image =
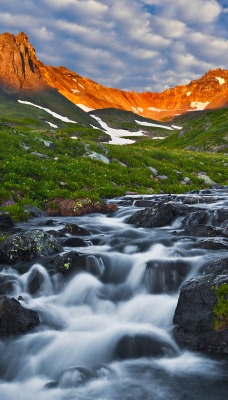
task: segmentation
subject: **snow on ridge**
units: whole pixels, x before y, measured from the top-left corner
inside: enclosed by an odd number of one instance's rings
[[[134,121],[139,124],[139,125],[151,127],[156,127],[169,130],[172,130],[175,129],[170,126],[166,126],[158,124],[151,123],[147,122],[144,122],[136,120]]]
[[[50,125],[50,126],[54,128],[58,128],[58,126],[48,121],[45,121],[46,123]]]
[[[171,125],[171,127],[175,128],[173,129],[181,130],[182,128],[182,127],[174,125]]]
[[[132,105],[132,109],[135,113],[139,113],[139,112],[141,113],[145,110],[143,108],[139,107],[133,107]]]
[[[35,107],[43,110],[50,114],[54,117],[63,121],[63,122],[76,123],[78,123],[69,119],[67,118],[69,117],[64,117],[48,109],[35,104],[27,101],[18,100],[18,102],[22,104],[31,105]]]
[[[210,102],[209,101],[205,102],[200,102],[194,101],[196,102],[191,102],[191,108],[193,108],[197,110],[204,110],[209,103],[210,105]],[[194,109],[193,111],[195,111]]]
[[[98,117],[94,115],[90,115],[96,120],[97,120],[100,125],[103,129],[102,130],[109,135],[110,135],[111,139],[111,141],[109,141],[109,144],[117,144],[122,145],[131,144],[135,142],[134,140],[122,138],[121,136],[127,137],[128,136],[132,136],[130,137],[137,136],[144,136],[143,132],[141,131],[135,132],[131,132],[121,129],[115,129],[110,127],[103,121]],[[93,127],[97,129],[99,128],[95,127]]]
[[[224,84],[226,80],[224,78],[220,77],[216,77],[214,78],[218,81],[220,85]]]
[[[164,111],[168,111],[168,110],[156,108],[154,107],[148,107],[148,110],[151,111],[159,112]]]
[[[84,105],[79,103],[80,104],[76,104],[77,106],[86,112],[89,112],[95,110],[92,108],[90,108]]]

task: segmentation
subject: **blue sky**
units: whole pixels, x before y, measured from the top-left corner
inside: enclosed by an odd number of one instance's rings
[[[6,31],[16,34],[21,31],[27,34],[31,43],[35,48],[39,59],[49,65],[59,66],[63,65],[83,76],[87,77],[107,86],[127,90],[159,92],[170,87],[186,83],[201,76],[207,71],[219,67],[228,69],[228,0],[94,0],[0,0],[0,24],[2,33]]]

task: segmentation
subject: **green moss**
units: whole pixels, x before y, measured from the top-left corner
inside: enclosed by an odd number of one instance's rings
[[[228,284],[224,283],[217,288],[216,289],[213,285],[211,288],[214,292],[215,291],[217,302],[214,308],[213,309],[214,317],[215,315],[214,322],[214,327],[215,331],[219,332],[228,329]]]

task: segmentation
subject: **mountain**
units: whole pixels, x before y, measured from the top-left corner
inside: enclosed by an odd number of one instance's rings
[[[87,118],[87,124],[98,126],[95,120],[91,120],[89,115],[85,116],[80,109],[88,112],[95,109],[114,108],[133,112],[143,117],[159,120],[168,119],[178,114],[182,114],[189,111],[223,107],[228,105],[228,70],[217,69],[206,73],[201,79],[192,81],[187,85],[177,86],[160,93],[145,92],[145,93],[128,92],[103,86],[63,67],[57,67],[47,66],[38,60],[34,49],[29,42],[27,36],[21,32],[17,36],[7,33],[0,35],[0,84],[2,95],[9,97],[33,102],[39,98],[43,107],[54,104],[61,114],[65,107],[69,118],[75,117],[75,105],[78,105],[77,111],[80,121]]]

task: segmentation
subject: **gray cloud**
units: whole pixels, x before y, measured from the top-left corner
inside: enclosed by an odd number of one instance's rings
[[[36,48],[38,57],[45,63],[53,65],[63,65],[80,74],[110,87],[118,87],[126,90],[149,91],[161,91],[168,87],[180,84],[184,84],[202,75],[210,68],[223,67],[227,65],[228,44],[226,34],[225,18],[228,9],[222,6],[222,2],[214,0],[147,0],[39,0],[20,0],[16,6],[14,0],[7,0],[1,5],[0,22],[3,31],[9,31],[16,34],[20,31],[27,33],[33,46]]]

